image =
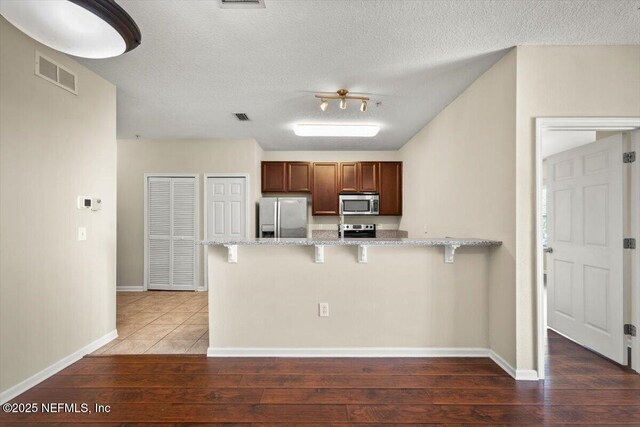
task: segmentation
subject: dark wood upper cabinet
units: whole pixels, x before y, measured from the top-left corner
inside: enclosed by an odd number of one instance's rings
[[[292,192],[311,192],[312,166],[310,162],[287,162],[287,191]]]
[[[313,184],[312,215],[338,215],[339,211],[338,195],[339,191],[339,164],[334,162],[315,162],[313,168]]]
[[[358,192],[358,162],[344,162],[340,164],[340,192]]]
[[[339,215],[339,192],[377,192],[380,196],[380,215],[402,215],[402,162],[315,162],[298,162],[266,161],[261,164],[262,180],[261,186],[264,193],[312,192],[312,215]]]
[[[358,192],[379,192],[379,162],[359,162],[358,165]]]
[[[262,192],[283,192],[287,191],[287,181],[286,177],[287,173],[287,162],[262,162],[261,166],[262,172],[262,178],[261,182]]]
[[[402,215],[402,162],[379,162],[379,175],[380,215]]]
[[[262,192],[311,192],[312,162],[292,162],[266,161],[262,163],[262,180],[261,184]]]

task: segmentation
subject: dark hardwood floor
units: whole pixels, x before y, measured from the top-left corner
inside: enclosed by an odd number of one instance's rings
[[[640,375],[614,364],[549,331],[547,380],[543,382],[516,382],[488,358],[319,359],[231,358],[207,358],[203,356],[88,356],[16,398],[12,402],[87,403],[93,413],[0,414],[0,423],[10,425],[22,423],[68,424],[73,423],[157,423],[165,425],[185,423],[265,426],[270,425],[335,425],[374,424],[387,426],[395,424],[535,425],[578,424],[640,425]],[[110,406],[110,413],[95,413],[95,403]]]

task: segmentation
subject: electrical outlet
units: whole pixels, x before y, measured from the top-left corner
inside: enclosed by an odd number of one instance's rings
[[[78,241],[86,241],[87,239],[87,232],[86,227],[79,227],[78,230]]]
[[[424,234],[428,234],[428,230],[427,225],[423,225],[423,232]]]
[[[320,317],[329,317],[329,304],[327,303],[319,303],[318,308]]]

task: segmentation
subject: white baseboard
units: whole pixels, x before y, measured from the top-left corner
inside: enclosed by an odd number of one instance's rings
[[[499,366],[512,377],[517,380],[530,381],[537,381],[539,380],[537,371],[533,370],[516,369],[512,366],[503,358],[492,350],[489,350],[489,357]]]
[[[84,356],[96,350],[114,339],[118,337],[117,330],[114,330],[109,333],[92,342],[75,352],[67,356],[12,387],[0,393],[0,405],[14,398],[70,365],[80,359]]]
[[[209,347],[207,351],[207,357],[319,357],[323,358],[330,357],[489,357],[489,350],[482,348],[376,348],[372,347],[356,348],[219,348]]]
[[[141,286],[116,286],[116,291],[121,292],[139,292],[144,291],[144,286],[140,285]]]
[[[516,375],[515,379],[521,381],[519,380],[526,381],[537,381],[540,379],[536,370],[517,369],[516,371]]]

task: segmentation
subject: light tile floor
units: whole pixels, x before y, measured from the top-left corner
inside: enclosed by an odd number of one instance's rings
[[[147,292],[117,292],[117,324],[118,338],[95,351],[93,355],[121,354],[206,354],[208,346],[208,292],[193,292],[149,291]]]

